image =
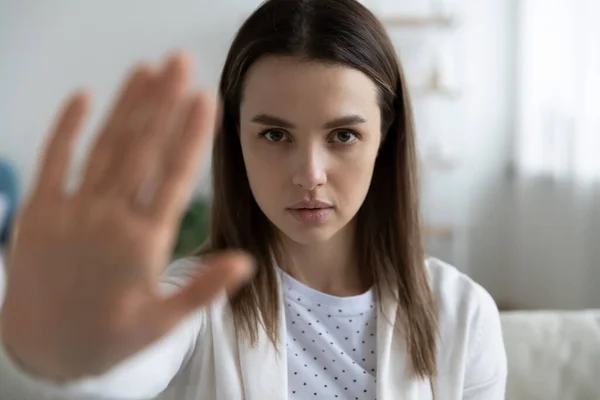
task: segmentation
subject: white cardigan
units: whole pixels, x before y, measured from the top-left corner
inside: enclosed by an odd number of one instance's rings
[[[278,355],[264,332],[260,332],[258,345],[252,348],[244,341],[238,342],[230,309],[224,297],[208,309],[199,311],[184,322],[167,337],[121,364],[102,376],[85,379],[62,386],[36,379],[20,371],[0,346],[0,399],[7,400],[59,399],[96,400],[104,399],[243,400],[286,399],[288,395],[285,341],[286,329],[284,308],[281,304],[279,344],[281,351]],[[427,264],[431,278],[431,284],[439,305],[440,336],[438,350],[438,374],[435,383],[438,400],[504,400],[507,370],[506,359],[498,310],[490,295],[480,286],[454,268],[436,259],[428,259]],[[429,380],[409,380],[405,375],[406,350],[395,329],[382,316],[377,318],[377,400],[432,400]],[[164,288],[170,291],[182,286],[196,267],[188,261],[178,261],[169,268]],[[397,305],[384,299],[385,315],[395,315]]]

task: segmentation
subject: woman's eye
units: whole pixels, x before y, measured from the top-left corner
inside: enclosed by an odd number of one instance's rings
[[[337,131],[333,137],[333,141],[345,144],[348,144],[353,142],[357,139],[357,135],[350,131]]]
[[[264,137],[269,141],[274,142],[278,142],[283,141],[286,139],[285,135],[282,131],[274,130],[268,130],[262,133],[263,138]]]

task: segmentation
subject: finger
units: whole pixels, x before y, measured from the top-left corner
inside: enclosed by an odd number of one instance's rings
[[[161,74],[160,81],[153,96],[152,106],[148,108],[149,117],[145,126],[138,132],[128,148],[129,157],[124,162],[119,181],[115,187],[117,192],[122,196],[136,200],[141,188],[149,177],[149,173],[155,170],[160,163],[160,153],[172,135],[176,111],[183,97],[183,93],[188,83],[189,69],[187,58],[181,55],[176,55],[169,60]]]
[[[194,177],[202,155],[205,151],[213,132],[215,115],[213,103],[207,94],[196,94],[191,98],[187,114],[181,132],[176,135],[177,138],[166,157],[161,181],[158,185],[153,201],[149,208],[149,213],[159,219],[177,220],[187,203]]]
[[[157,190],[157,186],[162,182],[164,175],[164,165],[173,147],[178,141],[178,136],[186,122],[186,117],[189,110],[190,103],[188,95],[179,100],[175,110],[172,116],[172,123],[169,128],[171,132],[167,138],[163,138],[164,145],[161,145],[159,153],[154,156],[155,162],[147,172],[145,180],[137,195],[133,197],[135,209],[148,212],[148,208],[152,203]]]
[[[187,315],[199,307],[208,306],[216,297],[225,292],[232,293],[237,290],[250,279],[254,271],[253,260],[247,253],[238,252],[229,252],[209,258],[206,262],[206,266],[191,283],[179,292],[164,300],[157,309],[157,314],[160,318],[162,327],[167,330],[176,324]]]
[[[121,154],[120,150],[129,138],[130,132],[127,125],[123,123],[139,103],[147,98],[153,84],[156,80],[157,73],[151,67],[142,65],[134,69],[124,84],[122,90],[97,137],[88,158],[81,190],[85,192],[97,192],[105,189],[103,184],[105,179],[114,179],[114,172],[110,169],[118,166],[120,159],[116,156]]]
[[[90,101],[90,95],[86,92],[77,92],[69,98],[58,117],[44,148],[34,189],[38,193],[42,193],[54,196],[62,196],[64,193],[65,183],[76,139],[81,130],[82,126],[89,111]]]

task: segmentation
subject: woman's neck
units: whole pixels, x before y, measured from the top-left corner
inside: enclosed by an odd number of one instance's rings
[[[282,245],[282,253],[279,262],[281,268],[298,281],[314,289],[327,294],[342,297],[358,295],[363,293],[369,289],[371,282],[367,282],[362,271],[363,266],[359,266],[356,254],[356,247],[354,241],[354,226],[347,226],[327,241],[318,243],[305,245],[294,242],[288,239],[284,239]]]

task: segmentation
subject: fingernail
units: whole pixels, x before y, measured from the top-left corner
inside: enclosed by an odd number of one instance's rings
[[[235,250],[237,251],[231,251],[227,256],[231,264],[241,267],[241,272],[244,278],[248,278],[255,274],[256,267],[256,263],[255,258],[248,253],[243,251]]]
[[[186,54],[180,51],[172,52],[168,57],[163,70],[165,74],[171,73],[181,68],[183,68],[187,60]]]
[[[231,258],[232,256],[232,261],[234,262],[238,262],[246,265],[253,269],[255,268],[255,259],[249,253],[242,251],[232,251],[230,255]]]

